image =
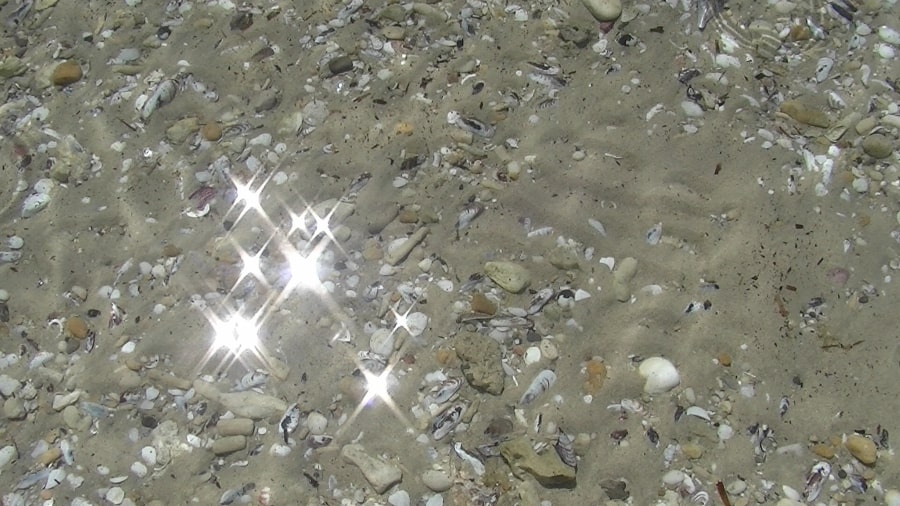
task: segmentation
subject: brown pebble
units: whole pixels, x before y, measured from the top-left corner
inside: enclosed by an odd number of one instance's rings
[[[484,295],[481,293],[476,293],[472,295],[470,302],[470,307],[473,312],[479,313],[487,315],[495,315],[498,307]]]
[[[593,395],[597,394],[601,389],[607,376],[607,368],[602,360],[597,358],[592,358],[585,363],[585,371],[587,378],[583,385],[584,392]]]
[[[210,448],[215,455],[226,455],[246,448],[247,440],[245,436],[241,435],[229,436],[221,437],[213,442]]]
[[[232,419],[220,419],[216,425],[216,431],[221,436],[236,436],[234,435],[248,436],[252,435],[254,428],[254,422],[252,419],[244,418],[234,418]]]
[[[200,130],[201,135],[204,140],[214,142],[220,140],[223,134],[222,127],[216,122],[211,122],[203,125]]]
[[[876,445],[872,440],[864,436],[857,434],[851,434],[846,440],[844,444],[847,449],[857,460],[866,465],[874,465],[876,461],[877,457]]]
[[[789,100],[782,103],[778,111],[784,113],[796,121],[804,124],[824,128],[828,128],[830,124],[827,114],[817,109],[808,106],[796,100]]]
[[[418,222],[418,217],[417,212],[411,209],[405,208],[398,213],[398,219],[401,223],[410,224]]]
[[[65,330],[68,335],[80,340],[82,340],[87,337],[89,330],[87,325],[84,320],[79,317],[71,317],[66,320],[65,325]]]
[[[445,348],[441,348],[435,351],[435,359],[438,364],[445,366],[451,365],[456,362],[456,354],[451,350]]]
[[[80,80],[83,75],[81,68],[78,64],[72,61],[65,61],[55,67],[51,75],[51,82],[57,86],[66,86],[74,83]]]
[[[692,460],[696,460],[702,457],[703,453],[703,447],[697,444],[693,443],[686,443],[682,445],[682,452],[688,459]]]
[[[56,447],[52,447],[47,450],[41,454],[37,457],[36,462],[42,466],[48,466],[52,464],[61,458],[62,452],[60,448]]]
[[[181,254],[181,250],[176,246],[172,244],[167,244],[162,248],[162,253],[163,257],[170,258],[176,257]]]
[[[826,444],[821,443],[814,445],[811,449],[811,451],[818,456],[824,459],[830,459],[834,458],[835,454],[834,448]]]
[[[720,352],[717,356],[718,363],[725,367],[730,367],[732,364],[732,359],[727,352]]]

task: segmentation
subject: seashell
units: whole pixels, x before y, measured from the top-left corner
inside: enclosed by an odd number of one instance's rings
[[[532,299],[526,311],[528,315],[533,315],[537,313],[554,297],[555,293],[552,288],[544,288],[539,290]]]
[[[645,236],[646,242],[650,245],[656,245],[660,242],[662,235],[662,223],[658,223],[646,231]]]
[[[659,357],[650,357],[641,362],[638,373],[645,379],[644,391],[649,394],[654,395],[664,393],[674,388],[680,384],[680,376],[674,364],[665,358]]]
[[[279,430],[283,435],[284,443],[288,444],[289,435],[300,425],[301,412],[297,403],[293,403],[286,410],[279,423]]]
[[[239,501],[244,496],[256,488],[254,482],[249,482],[236,489],[229,489],[224,492],[220,498],[219,505],[228,505]]]
[[[465,206],[458,216],[455,226],[457,233],[469,226],[474,219],[481,215],[484,210],[484,206],[478,202],[472,202]]]
[[[46,208],[51,201],[52,200],[49,193],[33,193],[25,198],[22,205],[21,213],[21,217],[26,219],[31,217]]]
[[[235,390],[240,391],[248,390],[254,388],[263,386],[267,383],[268,377],[268,372],[257,370],[244,374],[235,386]]]
[[[458,377],[452,377],[445,380],[431,389],[428,396],[425,398],[432,402],[439,405],[450,401],[460,389],[462,385],[462,379]]]
[[[831,465],[825,461],[820,461],[813,466],[806,477],[803,493],[803,498],[807,501],[814,501],[820,495],[821,491],[831,472]]]
[[[460,422],[465,411],[466,407],[464,403],[458,403],[436,416],[432,423],[432,437],[437,441],[442,439],[448,435]]]
[[[685,412],[685,414],[699,418],[704,419],[702,420],[710,421],[711,419],[710,413],[706,410],[697,406],[690,406]]]
[[[22,251],[0,251],[0,264],[17,262],[22,256]]]
[[[593,219],[588,219],[589,225],[597,231],[601,236],[605,237],[607,236],[607,232],[604,226],[600,221]]]
[[[176,93],[177,88],[174,80],[168,79],[159,83],[154,91],[139,107],[141,116],[145,120],[151,116],[155,110],[172,101]]]
[[[573,468],[577,468],[577,457],[573,448],[573,438],[561,431],[557,434],[557,440],[554,446],[557,454],[562,462]]]
[[[461,115],[456,111],[451,111],[447,113],[447,122],[475,135],[484,138],[489,138],[493,136],[495,132],[494,128],[478,120],[472,118],[468,118]]]
[[[333,440],[333,436],[322,434],[316,435],[310,435],[307,439],[307,443],[311,449],[316,449],[321,448],[330,445]]]
[[[552,370],[544,369],[537,374],[520,399],[519,404],[524,405],[530,403],[542,393],[548,390],[556,381],[556,375]]]
[[[818,60],[815,73],[815,79],[817,83],[821,83],[828,79],[835,62],[832,58],[827,57],[823,57]]]

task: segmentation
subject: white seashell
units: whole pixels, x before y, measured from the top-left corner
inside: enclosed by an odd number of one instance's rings
[[[18,458],[18,454],[17,449],[14,445],[8,445],[0,449],[0,471],[7,465],[11,462]]]
[[[831,465],[825,461],[820,461],[813,466],[807,475],[803,493],[803,498],[810,502],[815,500],[820,494],[823,487],[831,473]]]
[[[835,63],[833,59],[828,57],[823,57],[818,60],[816,68],[815,77],[816,82],[820,83],[824,82],[828,78]]]
[[[540,349],[536,346],[530,346],[526,351],[524,355],[523,360],[526,365],[530,365],[539,362],[541,358],[541,353]]]
[[[680,384],[680,376],[674,364],[665,358],[659,357],[651,357],[644,360],[639,367],[639,373],[645,380],[644,391],[652,395],[664,393],[674,388]]]
[[[411,336],[418,337],[424,332],[428,325],[429,319],[427,315],[421,312],[415,312],[410,314],[406,318],[405,327]]]
[[[308,416],[306,420],[306,425],[312,435],[320,435],[324,434],[327,427],[328,421],[326,417],[317,411],[312,411]]]
[[[52,199],[48,193],[33,193],[25,198],[22,205],[21,214],[21,218],[29,218],[46,208]]]
[[[878,34],[881,40],[889,44],[896,45],[900,45],[900,32],[890,27],[886,26],[881,26],[878,30]]]
[[[600,258],[599,263],[608,267],[611,272],[614,268],[615,264],[615,259],[612,257],[604,257]]]
[[[174,98],[176,91],[175,80],[167,79],[158,84],[154,92],[142,103],[138,103],[142,119],[147,119],[160,107],[168,103]]]
[[[50,471],[47,477],[47,479],[44,489],[51,489],[62,483],[64,481],[67,474],[65,470],[61,468],[57,468]]]
[[[697,406],[690,406],[685,412],[686,415],[697,417],[707,421],[711,421],[710,413],[706,410]]]
[[[519,403],[523,405],[531,402],[541,394],[549,389],[556,382],[556,375],[552,370],[546,369],[539,372],[535,377],[520,399]]]
[[[658,223],[646,231],[645,236],[646,242],[651,245],[658,245],[662,236],[662,223]]]

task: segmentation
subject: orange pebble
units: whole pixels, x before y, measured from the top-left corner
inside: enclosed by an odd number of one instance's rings
[[[87,337],[89,330],[87,325],[84,320],[79,317],[71,317],[66,320],[65,327],[67,334],[77,339],[82,340]]]
[[[719,364],[725,367],[730,367],[732,364],[732,359],[727,352],[721,352],[717,355],[717,359]]]

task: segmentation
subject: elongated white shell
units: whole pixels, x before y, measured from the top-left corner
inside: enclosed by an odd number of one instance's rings
[[[680,376],[674,365],[667,359],[660,357],[651,357],[644,360],[639,367],[639,373],[645,380],[644,391],[652,395],[664,393],[674,388],[680,384]]]
[[[549,389],[556,382],[556,375],[552,370],[544,369],[537,374],[526,391],[523,394],[519,403],[523,405],[531,402],[542,393]]]
[[[33,193],[24,199],[21,212],[21,218],[29,218],[46,208],[52,199],[48,193]]]

